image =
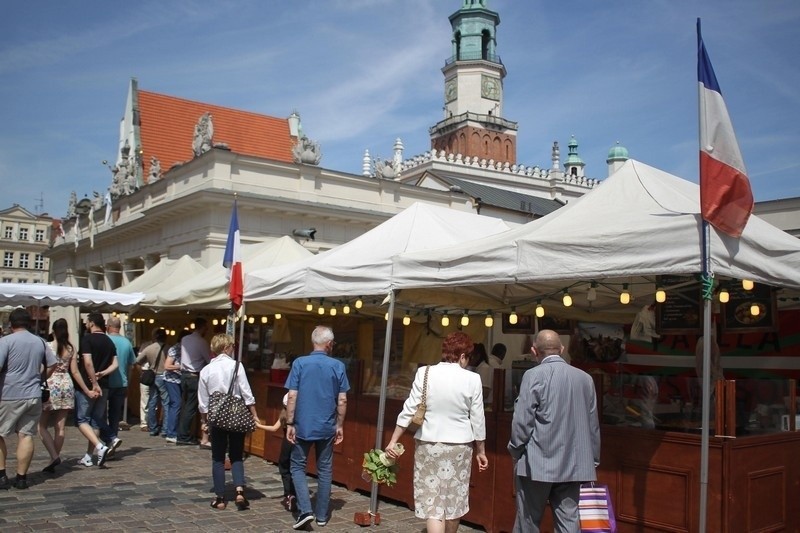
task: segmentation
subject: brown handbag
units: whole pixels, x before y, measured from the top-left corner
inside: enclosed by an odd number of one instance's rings
[[[423,386],[422,398],[420,403],[415,412],[411,420],[411,424],[418,427],[423,424],[426,411],[427,392],[428,384],[428,373],[430,366],[428,365],[425,370]]]

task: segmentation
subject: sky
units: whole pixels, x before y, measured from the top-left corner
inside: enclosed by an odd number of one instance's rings
[[[462,0],[217,0],[145,0],[121,3],[104,0],[14,1],[5,0],[0,27],[0,210],[18,204],[33,212],[65,216],[70,192],[89,197],[111,185],[111,175],[102,160],[116,161],[119,130],[131,77],[138,78],[139,89],[279,117],[300,113],[305,134],[321,144],[323,168],[360,174],[364,149],[373,157],[390,157],[395,138],[402,139],[407,159],[430,149],[429,128],[443,118],[443,68],[451,53],[449,16],[460,8]],[[698,159],[696,19],[702,18],[703,36],[735,129],[757,202],[800,195],[800,2],[793,0],[624,0],[618,2],[525,0],[489,0],[489,8],[500,14],[496,48],[508,72],[504,82],[504,118],[518,123],[517,163],[548,168],[553,140],[560,143],[563,162],[571,135],[575,135],[588,177],[606,178],[608,151],[618,140],[636,160],[696,182]]]

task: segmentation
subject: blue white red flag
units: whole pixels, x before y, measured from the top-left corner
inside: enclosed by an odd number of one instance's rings
[[[718,230],[734,237],[740,237],[753,209],[754,200],[743,160],[726,106],[701,36],[700,18],[697,22],[698,56],[700,146],[700,196],[702,217]]]
[[[223,262],[223,266],[227,268],[227,277],[229,281],[229,297],[231,302],[236,310],[241,306],[243,299],[243,275],[241,257],[241,250],[240,235],[237,211],[237,203],[235,199],[233,207]]]

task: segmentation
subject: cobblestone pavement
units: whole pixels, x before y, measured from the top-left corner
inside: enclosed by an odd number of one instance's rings
[[[131,431],[121,431],[122,446],[103,468],[82,466],[78,462],[86,448],[86,442],[75,427],[67,427],[67,437],[62,454],[63,462],[52,475],[40,472],[49,462],[49,457],[40,441],[36,438],[34,459],[28,474],[29,489],[0,490],[0,531],[18,532],[33,531],[208,531],[261,531],[278,532],[291,531],[294,517],[281,506],[282,486],[276,465],[252,456],[244,460],[250,510],[238,511],[232,504],[222,511],[211,509],[211,470],[210,451],[194,446],[175,446],[132,425]],[[379,500],[380,526],[359,527],[353,522],[354,512],[369,511],[369,493],[349,492],[344,486],[334,484],[331,499],[332,516],[326,527],[307,526],[305,531],[383,533],[425,532],[425,525],[405,505],[383,499]],[[8,451],[7,470],[10,480],[14,480],[16,437],[5,439]],[[228,471],[226,499],[231,501],[234,491]],[[484,531],[462,523],[459,531],[464,533]],[[317,481],[311,476],[308,484],[314,492]]]

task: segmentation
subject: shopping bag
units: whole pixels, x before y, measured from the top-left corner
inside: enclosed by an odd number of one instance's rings
[[[617,529],[612,503],[607,485],[592,483],[581,485],[580,491],[579,510],[581,529],[581,533],[616,533]]]

